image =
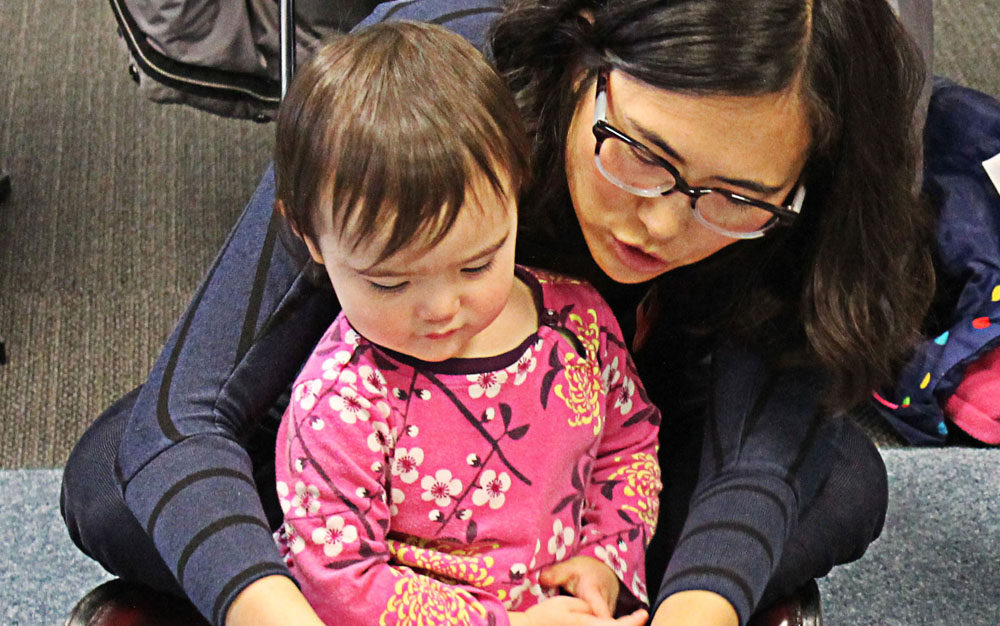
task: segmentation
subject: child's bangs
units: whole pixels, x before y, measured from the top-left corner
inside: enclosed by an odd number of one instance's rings
[[[449,232],[472,189],[483,189],[483,178],[498,196],[506,195],[505,178],[496,173],[498,164],[509,161],[508,142],[486,114],[472,116],[459,109],[450,117],[438,108],[436,102],[423,99],[417,101],[396,95],[384,103],[377,103],[373,114],[340,127],[339,145],[328,153],[340,155],[340,161],[332,165],[332,208],[336,230],[359,246],[377,240],[384,242],[379,261],[414,243],[429,246],[435,245]]]

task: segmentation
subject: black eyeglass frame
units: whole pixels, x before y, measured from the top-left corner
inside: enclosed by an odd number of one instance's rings
[[[689,185],[672,163],[655,153],[644,144],[611,125],[607,120],[607,83],[612,67],[604,67],[598,72],[596,81],[594,120],[592,131],[595,136],[595,163],[602,175],[613,184],[632,194],[642,197],[663,197],[678,191],[689,198],[691,209],[702,224],[716,232],[737,238],[758,238],[775,225],[789,225],[799,216],[805,195],[805,187],[801,182],[797,182],[786,197],[781,206],[740,194],[723,188],[707,187],[696,187]],[[599,155],[604,141],[612,138],[622,141],[637,150],[668,172],[675,181],[673,186],[665,190],[647,190],[628,186],[624,183],[610,178],[601,165]],[[756,230],[748,233],[729,231],[706,221],[696,210],[698,198],[711,193],[720,194],[735,203],[756,207],[770,212],[773,217]]]

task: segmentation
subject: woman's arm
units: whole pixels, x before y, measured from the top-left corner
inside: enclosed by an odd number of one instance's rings
[[[654,614],[676,594],[692,590],[704,590],[725,598],[739,616],[740,623],[745,623],[757,605],[782,556],[786,541],[831,469],[841,421],[827,418],[820,410],[821,379],[815,372],[802,368],[774,372],[749,352],[728,346],[713,353],[710,413],[706,421],[700,472],[683,529],[672,553],[664,576]],[[707,598],[674,600],[665,616]],[[667,555],[659,554],[649,557],[667,560]]]
[[[664,600],[659,606],[649,626],[738,626],[739,620],[735,610],[731,604],[722,596],[710,591],[700,590],[689,590],[675,593]]]
[[[238,591],[260,577],[289,574],[276,551],[254,478],[254,468],[245,446],[279,395],[287,388],[317,339],[337,312],[332,290],[317,289],[304,279],[277,235],[279,224],[272,213],[273,177],[268,172],[188,308],[174,330],[141,391],[125,429],[117,456],[119,475],[126,502],[189,597],[210,620],[220,625]]]

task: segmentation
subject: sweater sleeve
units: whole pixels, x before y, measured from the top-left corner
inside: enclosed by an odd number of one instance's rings
[[[659,410],[649,401],[621,335],[617,320],[604,303],[594,309],[599,330],[598,357],[604,390],[603,427],[590,482],[586,489],[587,506],[583,518],[583,544],[578,554],[592,556],[608,564],[626,589],[645,606],[649,602],[645,582],[645,550],[656,527],[661,487],[657,452],[658,428],[661,420]]]
[[[337,306],[332,290],[315,287],[303,276],[278,236],[281,222],[272,214],[273,178],[268,172],[163,349],[140,393],[127,424],[118,453],[117,466],[127,505],[149,534],[159,552],[197,608],[214,623],[221,624],[234,597],[251,582],[269,574],[289,575],[274,545],[253,474],[253,465],[245,446],[279,396],[287,389],[299,367],[335,314]]]
[[[733,605],[742,624],[746,623],[761,597],[782,556],[782,550],[802,510],[818,490],[824,477],[829,474],[841,420],[828,420],[819,408],[823,380],[815,371],[799,368],[773,372],[758,357],[727,345],[712,354],[712,391],[698,483],[691,499],[688,516],[666,570],[657,599],[657,604],[673,593],[700,588],[721,594]]]
[[[310,379],[312,371],[297,383],[277,437],[276,475],[278,492],[286,519],[280,536],[293,573],[308,601],[325,624],[422,624],[426,626],[508,624],[507,613],[497,597],[474,586],[439,581],[414,568],[398,565],[399,560],[422,561],[409,552],[421,552],[420,548],[390,538],[390,516],[398,496],[389,487],[390,464],[394,454],[394,424],[402,423],[386,396],[367,384],[371,376],[380,376],[372,366],[358,365],[363,359],[342,365],[337,355],[349,355],[348,350],[333,351],[322,349],[336,355],[325,362],[321,376]]]

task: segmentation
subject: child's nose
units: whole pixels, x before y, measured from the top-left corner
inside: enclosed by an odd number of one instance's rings
[[[426,322],[437,323],[441,323],[449,321],[457,314],[460,304],[460,299],[457,294],[449,290],[443,289],[430,296],[427,300],[423,302],[420,308],[420,315]]]

